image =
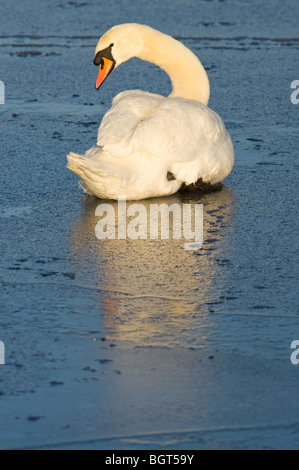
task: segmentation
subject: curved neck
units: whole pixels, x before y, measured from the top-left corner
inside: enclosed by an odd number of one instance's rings
[[[210,86],[208,77],[204,68],[197,57],[186,47],[180,42],[173,38],[146,26],[143,30],[143,46],[137,56],[139,58],[155,64],[164,70],[169,76],[172,82],[173,90],[169,97],[180,97],[200,101],[207,106],[210,95]]]

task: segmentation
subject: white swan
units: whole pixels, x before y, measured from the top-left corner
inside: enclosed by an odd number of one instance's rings
[[[209,81],[206,72],[197,57],[180,42],[145,25],[133,24],[124,24],[113,27],[101,38],[97,46],[94,63],[100,66],[96,87],[98,89],[113,69],[134,56],[155,64],[168,72],[174,89],[168,98],[142,91],[127,91],[119,94],[113,101],[112,107],[104,117],[98,132],[97,146],[91,149],[83,156],[72,153],[68,155],[68,168],[80,177],[85,191],[103,199],[117,199],[125,196],[129,201],[174,194],[184,185],[194,185],[198,180],[213,185],[219,183],[230,174],[234,163],[234,151],[231,139],[220,117],[207,107],[210,94]]]

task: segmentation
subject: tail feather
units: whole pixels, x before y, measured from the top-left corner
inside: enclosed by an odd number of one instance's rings
[[[71,152],[67,157],[68,159],[68,163],[67,168],[82,178],[84,178],[84,174],[85,175],[91,178],[93,173],[99,176],[103,175],[103,176],[108,174],[100,167],[100,165],[90,159],[75,153]]]
[[[181,182],[174,179],[169,181],[167,176],[170,169],[168,163],[153,155],[146,152],[138,152],[129,156],[124,158],[113,155],[102,148],[98,147],[87,152],[84,156],[73,153],[68,154],[68,169],[80,177],[81,181],[80,187],[85,188],[85,191],[103,199],[117,199],[124,196],[129,200],[138,200],[146,198],[174,194],[181,187]]]
[[[67,156],[68,160],[67,168],[79,176],[84,179],[84,176],[91,179],[98,180],[98,178],[116,178],[128,182],[132,179],[134,172],[125,166],[121,160],[117,158],[117,162],[111,155],[106,156],[103,152],[101,159],[94,159],[89,157],[88,155],[84,156],[72,152]]]
[[[84,166],[82,164],[83,159],[82,156],[79,155],[71,152],[67,157],[68,161],[68,163],[67,168],[71,171],[76,174],[81,178],[84,178],[84,174],[83,170]]]
[[[118,193],[122,194],[126,189],[134,177],[134,172],[120,163],[122,163],[118,158],[116,162],[112,156],[102,154],[100,159],[94,159],[87,155],[83,156],[72,152],[67,156],[68,162],[67,168],[74,173],[79,176],[81,180],[80,185],[87,193],[98,195],[100,197],[105,197],[105,195],[112,195],[109,197],[116,197]]]

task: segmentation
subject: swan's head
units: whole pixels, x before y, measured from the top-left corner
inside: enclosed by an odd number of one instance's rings
[[[110,73],[117,67],[131,58],[135,57],[152,63],[163,69],[169,76],[172,82],[173,90],[170,96],[178,96],[199,101],[206,105],[208,104],[210,93],[209,79],[205,70],[196,56],[180,42],[169,36],[159,32],[148,26],[132,23],[115,26],[103,35],[98,44],[95,53],[94,64],[100,68],[96,84],[96,89],[99,89]]]
[[[96,83],[96,89],[99,89],[110,73],[117,67],[131,58],[138,56],[143,47],[142,34],[142,29],[141,25],[133,24],[122,24],[114,27],[102,36],[96,48],[94,62],[95,65],[100,67],[98,77]]]

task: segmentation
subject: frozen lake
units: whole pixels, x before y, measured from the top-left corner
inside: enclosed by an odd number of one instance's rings
[[[5,85],[6,102],[0,105],[0,168],[1,190],[0,213],[0,339],[6,346],[6,365],[0,365],[0,448],[109,449],[178,449],[299,448],[299,366],[291,364],[291,342],[299,340],[298,317],[298,105],[291,104],[291,83],[299,78],[298,1],[182,0],[120,1],[1,0],[0,79]],[[236,164],[222,191],[206,194],[184,193],[152,203],[204,204],[204,245],[200,251],[185,251],[183,241],[97,240],[95,210],[100,201],[82,194],[76,177],[65,169],[68,151],[83,152],[95,144],[98,125],[117,92],[135,88],[168,95],[171,85],[164,71],[135,59],[118,68],[97,93],[94,88],[97,71],[93,64],[94,49],[100,36],[113,25],[125,22],[144,23],[178,38],[200,57],[212,81],[210,106],[223,118],[235,144]]]

